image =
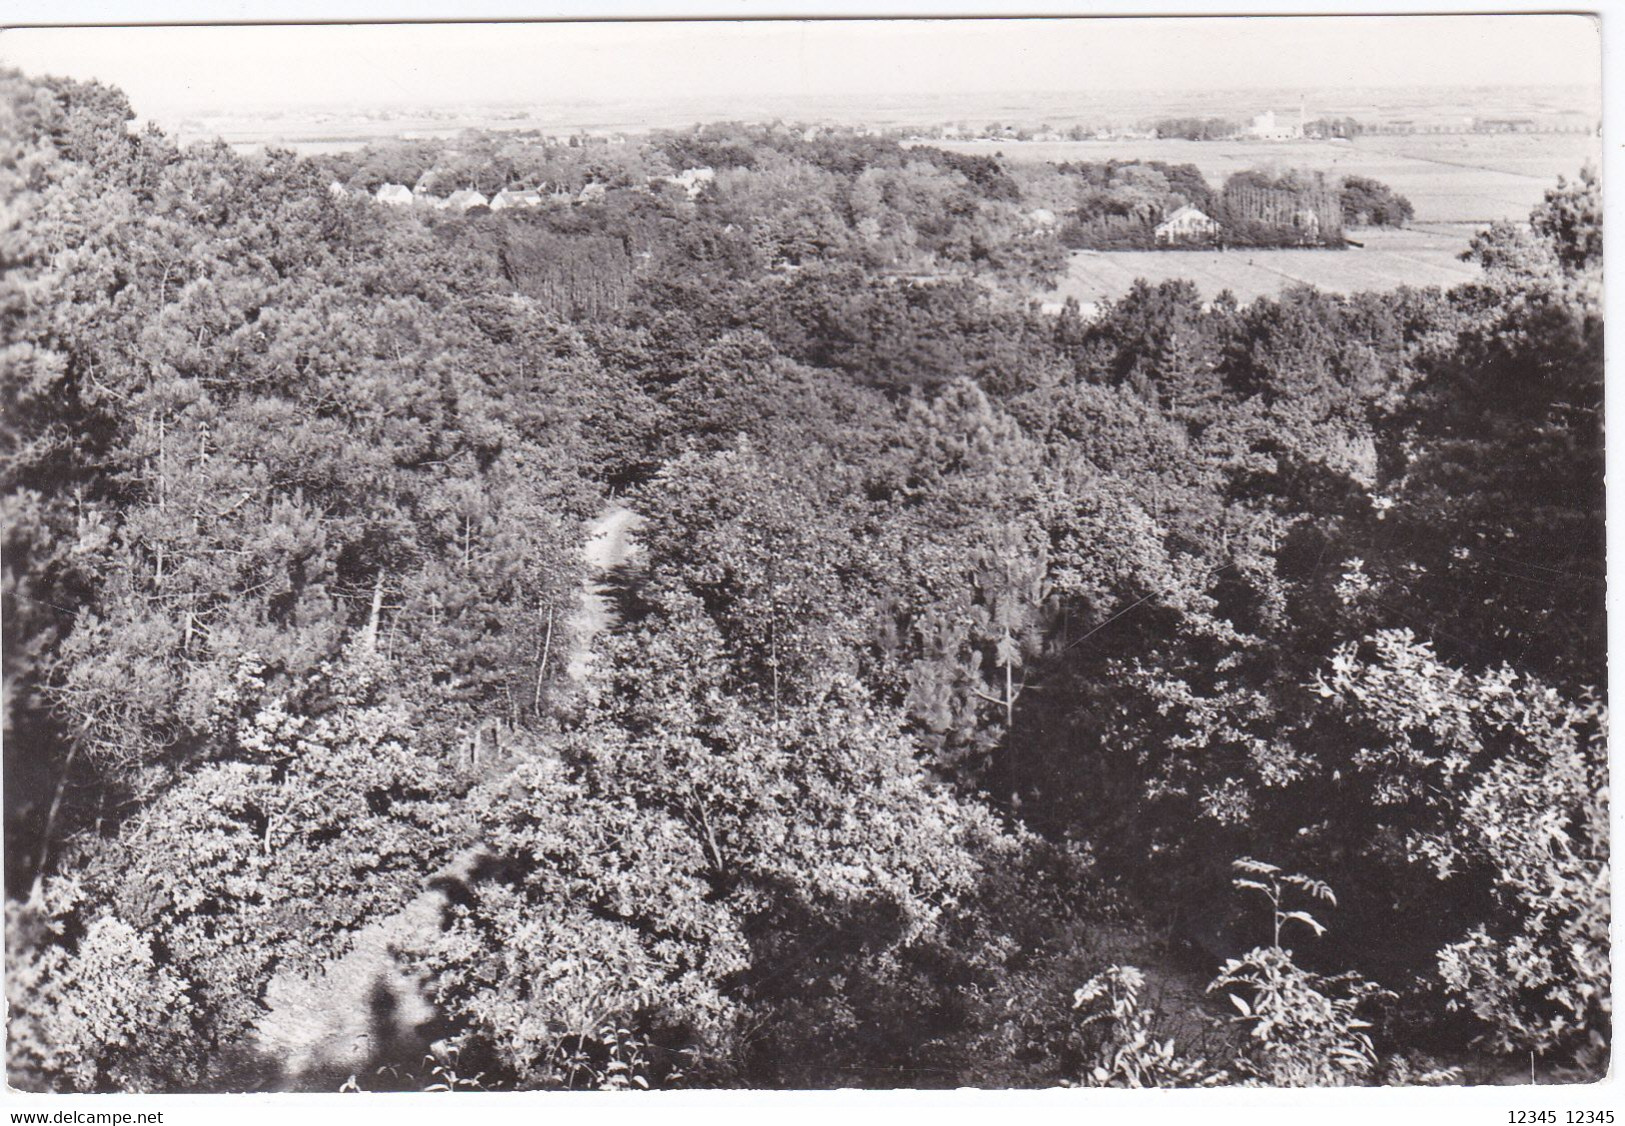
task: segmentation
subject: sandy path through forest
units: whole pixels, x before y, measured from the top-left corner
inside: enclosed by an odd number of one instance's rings
[[[282,1087],[335,1090],[353,1073],[363,1088],[370,1086],[364,1069],[384,1058],[416,1062],[425,1046],[416,1030],[436,1016],[416,981],[402,971],[392,953],[409,939],[430,936],[438,930],[447,896],[433,886],[413,898],[404,908],[359,930],[350,951],[311,978],[289,972],[274,977],[267,988],[267,1012],[255,1030],[255,1052],[280,1066]],[[570,619],[571,643],[566,664],[566,678],[582,686],[591,672],[594,640],[617,622],[605,576],[631,558],[636,548],[632,535],[638,517],[630,510],[616,503],[589,526],[582,554],[587,567],[577,609]],[[430,879],[466,880],[482,850],[475,844]]]

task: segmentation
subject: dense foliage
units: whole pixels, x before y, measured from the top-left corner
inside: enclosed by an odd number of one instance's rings
[[[1526,228],[1499,224],[1473,242],[1482,280],[1455,290],[1204,302],[1190,283],[1139,284],[1095,319],[1040,315],[1031,297],[1062,263],[1056,232],[1034,212],[1158,215],[1171,199],[1213,200],[1195,169],[1147,165],[1026,170],[868,137],[717,125],[621,146],[553,147],[497,135],[384,146],[322,161],[171,144],[106,87],[5,75],[4,475],[8,1076],[22,1088],[172,1090],[310,1082],[256,1053],[274,979],[318,973],[432,885],[447,889],[439,923],[397,944],[440,1017],[382,1042],[365,1087],[438,1046],[427,1080],[444,1087],[857,1086],[1433,1082],[1540,1066],[1547,1077],[1597,1074],[1610,1040],[1599,189],[1592,175],[1553,188]],[[637,552],[613,577],[614,624],[574,672],[586,529],[612,499],[638,513]],[[547,181],[572,200],[501,212],[382,207],[361,191],[383,183],[492,189]],[[705,166],[715,174],[699,191],[666,190],[664,177]]]
[[[1386,185],[1371,178],[1350,175],[1343,178],[1340,202],[1345,223],[1350,226],[1402,226],[1414,217],[1414,209],[1409,200],[1399,195]]]

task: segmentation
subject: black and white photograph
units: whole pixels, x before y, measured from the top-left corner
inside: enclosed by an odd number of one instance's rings
[[[1000,1092],[1095,1088],[1516,1088],[1472,1122],[1608,1126],[1612,1044],[1603,242],[1605,12],[1180,15],[1075,13],[881,18],[374,20],[9,26],[0,32],[0,595],[4,671],[5,1085],[31,1109],[135,1109],[134,1096],[243,1093],[474,1093],[546,1115],[551,1092],[628,1091],[615,1106],[648,1116],[667,1092]]]

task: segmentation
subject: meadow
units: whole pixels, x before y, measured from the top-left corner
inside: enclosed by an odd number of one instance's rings
[[[1339,294],[1390,288],[1396,285],[1449,287],[1475,278],[1477,267],[1458,258],[1467,240],[1463,228],[1440,225],[1397,230],[1367,230],[1354,233],[1365,246],[1341,251],[1320,249],[1147,251],[1077,251],[1070,256],[1067,273],[1043,301],[1054,304],[1073,296],[1087,309],[1121,296],[1138,277],[1154,283],[1179,278],[1192,280],[1207,299],[1227,289],[1241,302],[1277,293],[1286,286],[1302,283]]]

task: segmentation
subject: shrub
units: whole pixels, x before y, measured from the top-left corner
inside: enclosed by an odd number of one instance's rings
[[[1372,1025],[1358,1015],[1360,1006],[1385,994],[1379,987],[1350,973],[1326,978],[1296,965],[1292,952],[1280,945],[1283,928],[1294,921],[1321,936],[1326,928],[1307,911],[1285,906],[1289,888],[1335,907],[1335,895],[1325,883],[1299,874],[1285,873],[1273,865],[1243,857],[1233,863],[1240,875],[1232,881],[1238,889],[1257,891],[1271,902],[1274,943],[1226,961],[1208,991],[1225,991],[1256,1043],[1252,1054],[1235,1060],[1238,1070],[1269,1086],[1341,1086],[1369,1081],[1379,1061],[1367,1030]]]
[[[183,1085],[197,1077],[200,1046],[193,1034],[193,1007],[185,980],[157,959],[147,937],[122,920],[106,914],[81,919],[76,885],[70,880],[48,880],[41,900],[7,910],[8,1081],[26,1089],[77,1091],[146,1090]]]
[[[1204,1060],[1180,1056],[1173,1038],[1159,1039],[1153,1034],[1152,1017],[1140,1003],[1145,978],[1138,968],[1113,965],[1088,981],[1074,993],[1074,1008],[1084,1012],[1077,1026],[1090,1044],[1090,1054],[1079,1083],[1084,1086],[1121,1087],[1130,1088],[1212,1086],[1226,1082],[1226,1072],[1210,1068]]]

